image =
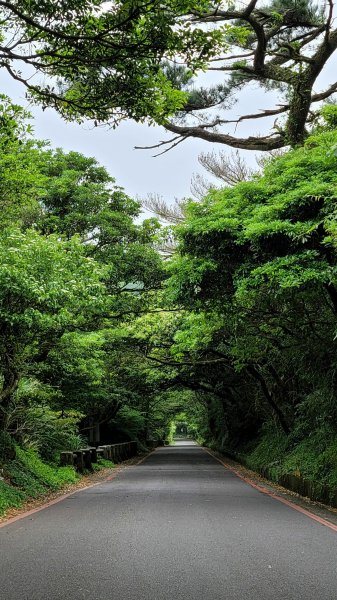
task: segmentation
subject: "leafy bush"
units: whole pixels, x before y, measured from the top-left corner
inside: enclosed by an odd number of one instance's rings
[[[4,472],[5,476],[8,481],[0,481],[0,515],[4,514],[11,507],[20,507],[24,501],[44,495],[50,490],[56,490],[67,484],[74,483],[79,479],[73,467],[57,467],[51,466],[43,462],[34,450],[24,450],[20,447],[16,447],[16,458],[8,462],[4,467]]]
[[[268,476],[277,481],[282,474],[295,474],[308,480],[333,487],[337,487],[337,437],[325,427],[316,431],[311,435],[294,443],[292,436],[288,437],[275,428],[269,425],[264,428],[257,443],[249,450],[240,455],[246,465],[254,470],[268,469]]]
[[[267,466],[277,461],[281,461],[285,454],[288,444],[288,438],[278,429],[269,425],[265,427],[257,444],[254,449],[249,455],[249,462],[252,467],[262,465]]]
[[[106,468],[110,468],[114,467],[114,463],[112,461],[99,457],[97,463],[93,463],[92,465],[92,469],[95,471],[101,471],[101,470]]]
[[[60,413],[52,410],[47,406],[34,406],[27,409],[25,406],[13,407],[11,419],[16,425],[16,430],[15,437],[21,446],[30,448],[36,450],[42,458],[48,461],[57,462],[59,453],[63,450],[76,450],[86,444],[82,438],[78,433],[78,422],[82,416],[79,413],[73,412],[66,417],[60,417]]]
[[[52,489],[57,489],[68,483],[74,483],[78,478],[73,467],[59,467],[51,466],[42,461],[38,455],[32,450],[24,450],[20,448],[17,448],[17,460],[21,465],[23,469],[26,473],[29,473],[45,486]]]
[[[0,481],[0,515],[2,515],[10,508],[19,508],[27,497],[27,496],[24,492],[15,488],[3,481]]]
[[[51,466],[43,462],[33,449],[27,450],[17,447],[16,450],[16,458],[6,464],[4,470],[6,478],[8,478],[13,487],[7,486],[9,490],[13,490],[12,496],[7,489],[6,496],[6,507],[4,504],[4,509],[9,506],[16,506],[16,502],[22,501],[29,498],[36,498],[44,494],[49,490],[56,490],[67,484],[77,482],[78,476],[73,467],[57,467]],[[13,503],[10,502],[13,497]]]
[[[282,466],[282,472],[287,473],[299,473],[303,478],[332,486],[336,486],[337,482],[337,438],[323,438],[322,432],[318,431],[308,438],[304,440],[293,449],[284,459]]]
[[[5,468],[5,473],[7,477],[9,477],[11,484],[21,489],[25,493],[26,497],[36,498],[46,492],[47,488],[30,472],[25,470],[22,464],[19,460],[14,460],[9,463]]]

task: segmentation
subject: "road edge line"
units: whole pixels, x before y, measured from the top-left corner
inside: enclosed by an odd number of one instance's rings
[[[337,532],[337,525],[336,525],[300,506],[287,499],[280,496],[275,492],[270,491],[265,487],[261,485],[256,483],[251,479],[243,475],[239,472],[233,467],[222,460],[218,457],[214,455],[211,451],[207,449],[202,447],[202,449],[220,463],[223,467],[227,469],[233,473],[239,478],[252,487],[258,491],[274,499],[291,508],[335,532]]]

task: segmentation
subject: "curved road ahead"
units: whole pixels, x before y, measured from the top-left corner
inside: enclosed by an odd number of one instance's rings
[[[278,600],[337,600],[337,533],[246,484],[198,446],[183,445],[158,449],[141,464],[125,469],[113,480],[72,495],[57,504],[2,528],[0,532],[0,596],[2,600]]]

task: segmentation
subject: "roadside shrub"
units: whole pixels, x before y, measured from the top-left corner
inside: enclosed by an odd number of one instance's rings
[[[4,514],[10,508],[19,508],[27,497],[27,495],[21,490],[19,490],[8,484],[4,481],[0,481],[0,516]]]
[[[286,435],[278,429],[277,429],[273,423],[269,423],[264,426],[262,430],[259,438],[254,448],[243,454],[244,459],[247,466],[253,469],[268,468],[272,474],[276,477],[281,467],[282,462],[287,452],[289,441]]]
[[[52,410],[47,406],[35,406],[28,408],[23,406],[15,407],[12,412],[11,419],[16,428],[14,434],[15,438],[20,446],[33,449],[38,452],[43,459],[49,462],[58,462],[59,454],[62,450],[75,450],[80,448],[84,444],[84,440],[78,433],[78,423],[82,415],[76,412],[71,413],[65,417]]]
[[[25,450],[17,447],[17,458],[21,464],[24,472],[31,474],[34,477],[43,485],[52,489],[57,489],[67,483],[74,483],[78,478],[73,467],[57,467],[49,465],[42,461],[35,451],[31,449]]]
[[[46,488],[33,474],[28,471],[24,470],[22,463],[16,459],[5,466],[5,474],[9,479],[11,484],[19,488],[23,491],[26,497],[36,498],[46,492]]]
[[[93,471],[95,471],[97,472],[107,468],[112,468],[115,466],[113,462],[107,459],[100,457],[99,457],[97,463],[93,463],[92,466]]]
[[[239,456],[247,466],[254,470],[267,469],[269,477],[276,481],[283,475],[290,474],[300,476],[304,479],[327,485],[333,488],[337,487],[337,436],[326,424],[307,437],[299,441],[297,439],[298,432],[296,430],[288,437],[284,434],[270,425],[263,428],[259,439],[254,446],[247,447]]]
[[[57,467],[45,464],[33,449],[26,450],[16,447],[16,458],[5,465],[4,469],[5,475],[9,480],[11,484],[20,489],[23,493],[25,497],[35,498],[45,493],[49,490],[56,490],[68,483],[74,483],[79,479],[73,467]]]

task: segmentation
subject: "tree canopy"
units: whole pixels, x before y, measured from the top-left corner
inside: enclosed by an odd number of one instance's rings
[[[202,201],[185,203],[176,225],[170,229],[176,237],[171,259],[166,262],[170,277],[164,284],[166,305],[172,309],[164,316],[153,315],[139,316],[136,335],[140,349],[147,361],[164,374],[166,383],[174,389],[190,389],[205,408],[204,419],[199,427],[206,439],[228,450],[237,451],[256,440],[262,426],[271,422],[286,438],[290,446],[306,439],[310,432],[319,439],[322,449],[334,438],[336,409],[335,354],[337,301],[336,220],[336,151],[335,106],[327,106],[322,111],[325,122],[298,148],[267,160],[261,173],[250,179],[222,189],[210,189]],[[163,214],[174,222],[174,214]]]
[[[108,3],[97,0],[75,2],[68,0],[41,3],[20,1],[0,3],[2,35],[0,65],[26,86],[28,95],[46,106],[54,106],[67,119],[91,119],[116,125],[123,119],[147,120],[162,125],[175,134],[170,143],[174,146],[190,136],[239,148],[263,151],[301,144],[316,119],[319,103],[332,97],[337,88],[337,81],[332,81],[321,90],[316,90],[317,81],[337,47],[337,34],[333,1],[321,2],[317,5],[310,0],[264,1],[253,0],[245,3],[183,0],[115,2]],[[251,91],[255,85],[266,91],[269,105],[256,112],[230,117],[226,114],[244,90]],[[268,133],[263,125],[260,133],[244,138],[228,133],[229,126],[251,120],[258,126],[262,119],[267,119]],[[162,143],[163,149],[170,147],[169,140]]]
[[[216,142],[237,148],[261,151],[268,151],[290,145],[295,146],[302,143],[317,116],[317,103],[332,97],[337,88],[334,80],[319,93],[315,88],[319,76],[337,47],[337,31],[334,27],[334,2],[321,2],[317,5],[309,0],[280,2],[276,0],[271,2],[250,1],[243,7],[234,2],[210,4],[204,11],[194,11],[185,17],[192,28],[209,31],[212,36],[215,30],[222,37],[219,45],[212,45],[212,53],[203,57],[203,70],[219,76],[218,83],[198,87],[198,80],[191,86],[187,103],[180,112],[183,122],[179,124],[179,119],[166,124],[167,129],[177,135],[172,141],[175,145],[188,137],[196,137],[212,142]],[[267,93],[274,92],[268,99],[269,106],[258,111],[248,112],[237,117],[226,117],[226,110],[233,106],[244,90],[253,93],[253,86],[257,86]],[[232,124],[237,126],[246,121],[253,121],[262,133],[242,138],[225,132]],[[188,84],[181,82],[181,89],[188,89]],[[265,125],[259,125],[264,118],[267,124],[267,134]],[[183,55],[188,68],[188,59]],[[277,95],[277,105],[273,107]]]
[[[202,203],[190,203],[185,223],[178,226],[178,252],[171,265],[172,275],[168,283],[171,300],[185,310],[172,337],[171,351],[177,364],[181,361],[183,371],[196,388],[208,390],[218,398],[229,438],[244,438],[246,426],[254,429],[269,410],[286,434],[294,430],[310,405],[310,411],[314,410],[314,397],[330,398],[329,412],[335,404],[335,357],[337,300],[336,241],[336,130],[318,132],[309,138],[303,147],[270,161],[262,176],[219,191],[211,190]],[[328,417],[327,426],[333,426],[332,417]],[[316,418],[323,405],[318,403]]]
[[[168,209],[155,197],[147,203],[171,226],[168,232],[156,218],[137,223],[141,204],[128,196],[95,159],[57,149],[32,137],[25,112],[2,96],[0,111],[2,126],[0,133],[0,187],[2,202],[0,230],[0,447],[6,437],[38,448],[49,461],[60,447],[57,438],[74,447],[96,422],[108,439],[122,440],[136,437],[142,445],[151,436],[171,436],[175,421],[186,421],[199,440],[234,453],[255,444],[263,428],[272,428],[283,449],[296,447],[312,438],[326,454],[326,470],[330,469],[330,444],[336,444],[336,392],[337,238],[336,215],[337,107],[330,103],[321,108],[312,131],[297,147],[264,159],[260,173],[247,173],[240,163],[204,157],[205,166],[214,174],[227,170],[222,189],[206,188],[204,197],[197,201],[185,200]],[[167,238],[171,243],[170,252],[158,251]]]
[[[11,432],[17,430],[24,436],[22,422],[31,426],[35,408],[43,407],[63,413],[75,410],[81,416],[107,422],[116,417],[119,410],[134,409],[136,388],[132,391],[122,368],[124,347],[117,340],[112,344],[112,331],[149,308],[164,276],[164,269],[152,242],[157,226],[153,219],[138,225],[133,220],[139,215],[140,205],[125,194],[115,181],[97,161],[75,152],[65,153],[60,149],[52,150],[47,143],[34,140],[26,123],[27,114],[3,96],[1,105],[4,123],[0,136],[2,209],[0,219],[0,277],[1,281],[0,316],[1,341],[0,346],[0,428]]]

